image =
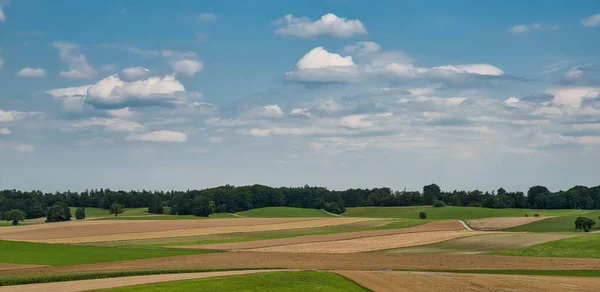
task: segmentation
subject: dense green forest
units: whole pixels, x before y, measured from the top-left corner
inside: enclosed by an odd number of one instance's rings
[[[435,183],[424,187],[422,191],[393,191],[389,188],[357,189],[350,189],[342,191],[329,190],[322,187],[283,187],[275,188],[261,185],[243,186],[236,187],[228,185],[200,190],[174,191],[115,191],[107,189],[89,190],[82,192],[67,192],[45,193],[38,191],[29,191],[7,190],[0,191],[0,220],[10,210],[17,209],[25,212],[26,218],[37,218],[46,216],[48,209],[61,202],[73,207],[95,207],[107,209],[115,202],[127,208],[149,207],[149,212],[160,213],[167,209],[171,214],[205,216],[213,212],[222,213],[226,212],[231,213],[262,207],[281,206],[323,209],[335,213],[343,213],[346,207],[371,206],[406,206],[442,204],[453,206],[476,206],[494,208],[576,209],[600,209],[600,186],[593,187],[577,186],[566,191],[550,192],[545,186],[532,186],[526,194],[522,192],[509,192],[501,188],[494,192],[470,191],[442,191]]]

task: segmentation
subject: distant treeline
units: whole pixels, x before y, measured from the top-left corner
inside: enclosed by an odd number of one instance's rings
[[[107,189],[89,190],[82,192],[67,192],[45,193],[38,191],[30,191],[6,190],[0,191],[0,220],[8,210],[17,209],[25,212],[27,218],[37,218],[45,216],[48,208],[58,203],[65,203],[72,207],[92,207],[108,209],[110,205],[116,202],[128,208],[150,207],[151,212],[162,213],[165,207],[172,214],[186,215],[191,214],[204,216],[208,213],[232,213],[256,208],[278,206],[324,209],[333,213],[343,213],[346,207],[373,206],[405,206],[428,205],[471,206],[495,208],[575,209],[600,209],[600,186],[593,187],[577,186],[566,191],[550,192],[545,186],[532,186],[526,194],[522,192],[509,192],[501,188],[491,193],[477,190],[444,192],[435,183],[424,187],[422,192],[416,191],[393,191],[389,188],[353,189],[342,191],[329,190],[322,187],[283,187],[275,188],[261,185],[243,186],[236,187],[229,185],[200,190],[174,191],[115,191]]]

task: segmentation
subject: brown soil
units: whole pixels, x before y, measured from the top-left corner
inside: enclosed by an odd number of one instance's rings
[[[460,230],[461,231],[438,231],[378,236],[366,237],[353,239],[333,241],[306,243],[253,249],[250,251],[267,252],[288,252],[311,253],[352,253],[373,251],[429,244],[457,238],[483,234],[488,232]]]
[[[33,268],[44,267],[44,265],[37,265],[19,264],[14,264],[0,263],[0,271],[15,270],[22,269]]]
[[[391,291],[398,292],[443,291],[453,292],[458,291],[486,292],[491,291],[508,291],[531,292],[543,291],[552,292],[575,291],[600,291],[597,279],[580,277],[560,277],[517,275],[492,275],[413,272],[388,272],[340,271],[337,273],[372,291],[383,292]]]
[[[74,292],[98,290],[146,284],[186,280],[220,277],[273,272],[277,272],[282,270],[248,270],[246,271],[232,271],[212,272],[173,274],[125,277],[89,280],[83,280],[64,282],[34,284],[11,286],[0,287],[0,292],[37,292],[60,291],[67,291]]]
[[[467,221],[467,224],[474,229],[479,230],[499,230],[518,226],[527,224],[545,219],[555,217],[553,216],[544,216],[540,217],[509,217],[489,218],[470,220]]]
[[[355,253],[347,254],[274,253],[249,252],[242,251],[222,253],[183,256],[83,265],[59,267],[48,267],[8,271],[0,271],[0,275],[5,274],[18,274],[89,271],[108,270],[172,269],[195,268],[273,268],[306,269],[352,270],[375,270],[383,268],[395,269],[452,270],[537,270],[541,268],[547,270],[600,270],[600,259],[527,257],[509,256],[474,255],[416,254]]]
[[[67,222],[67,224],[44,224],[49,227],[30,230],[17,230],[13,232],[0,233],[0,239],[52,243],[79,243],[158,238],[218,234],[241,232],[250,232],[317,227],[340,225],[358,222],[376,220],[368,218],[245,218],[242,219],[181,220],[165,221],[116,221],[108,220],[101,224],[96,223],[101,221]]]
[[[288,238],[264,240],[231,243],[213,244],[186,246],[170,246],[167,248],[192,249],[221,250],[237,250],[259,248],[306,243],[333,241],[378,236],[398,234],[416,233],[423,232],[440,231],[463,230],[463,226],[457,221],[437,221],[418,226],[407,228],[387,230],[380,230],[342,233],[326,235],[311,235]]]

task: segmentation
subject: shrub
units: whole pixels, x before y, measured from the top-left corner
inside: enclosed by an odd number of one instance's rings
[[[527,214],[525,214],[525,217],[529,217],[529,215]]]
[[[582,230],[585,232],[589,232],[592,228],[593,225],[595,225],[595,221],[590,218],[584,217],[578,217],[575,222],[575,228],[581,230]]]
[[[419,218],[422,219],[426,219],[427,217],[426,212],[422,211],[419,213]]]
[[[435,200],[433,203],[433,207],[444,207],[446,206],[445,202],[444,202],[440,200]]]
[[[7,214],[5,219],[8,221],[11,221],[12,225],[18,225],[20,221],[21,222],[24,221],[26,216],[25,213],[18,209],[11,209]]]
[[[76,219],[79,220],[85,219],[86,215],[85,208],[81,207],[79,208],[77,208],[75,215]]]
[[[533,217],[537,217],[541,216],[537,213],[533,215],[535,216]]]

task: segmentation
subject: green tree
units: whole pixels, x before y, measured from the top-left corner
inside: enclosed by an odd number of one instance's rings
[[[432,185],[427,185],[423,187],[424,204],[427,205],[432,205],[435,199],[439,197],[440,197],[441,191],[440,187],[439,186],[435,184],[430,184]]]
[[[59,203],[58,203],[50,207],[47,211],[47,217],[46,222],[57,222],[66,221],[70,220],[70,211],[66,212],[64,207]]]
[[[114,214],[115,216],[116,217],[124,212],[124,206],[116,202],[114,202],[110,205],[109,210],[109,211],[111,215]]]
[[[193,215],[196,216],[207,217],[214,212],[215,208],[215,203],[204,196],[199,196],[194,199],[193,206]]]
[[[530,207],[535,208],[535,201],[537,197],[540,197],[545,195],[550,194],[550,191],[544,186],[537,185],[537,186],[530,187],[527,193],[527,203],[528,201]]]
[[[81,207],[79,208],[77,208],[75,215],[76,219],[79,220],[85,219],[86,215],[86,213],[85,208]]]
[[[163,214],[164,210],[161,199],[160,198],[158,195],[154,195],[150,198],[148,206],[148,211],[149,213],[158,214]]]
[[[426,212],[422,211],[419,213],[419,218],[422,219],[426,219],[427,217]]]
[[[21,222],[24,221],[26,216],[25,213],[18,209],[13,209],[9,211],[6,219],[7,221],[11,221],[12,225],[18,225],[20,221]]]

